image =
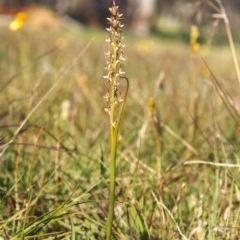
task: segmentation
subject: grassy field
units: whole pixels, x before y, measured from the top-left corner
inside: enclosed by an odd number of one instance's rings
[[[139,39],[126,33],[124,56],[127,60],[124,69],[130,83],[129,95],[121,124],[117,160],[117,181],[114,227],[114,239],[168,240],[187,239],[199,240],[240,239],[240,178],[239,115],[240,111],[239,84],[237,79],[229,45],[213,46],[201,46],[199,54],[192,53],[190,45],[176,40],[169,41],[154,37]],[[44,31],[27,28],[17,32],[11,32],[4,28],[0,30],[0,70],[1,74],[0,89],[0,144],[0,239],[104,239],[108,207],[109,165],[109,125],[103,98],[107,90],[106,83],[102,77],[105,73],[106,57],[106,32],[85,29]],[[216,78],[212,76],[207,64]]]

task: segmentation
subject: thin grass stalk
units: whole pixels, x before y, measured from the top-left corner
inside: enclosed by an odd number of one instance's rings
[[[162,171],[162,163],[161,159],[162,151],[162,146],[161,142],[162,138],[162,131],[163,129],[161,125],[161,120],[159,116],[158,112],[156,108],[156,102],[154,98],[155,97],[150,97],[148,101],[148,106],[149,116],[153,125],[154,129],[156,133],[156,151],[157,169],[157,175],[158,179],[161,179]]]
[[[153,198],[157,204],[157,205],[159,208],[160,209],[164,209],[166,211],[170,218],[173,222],[174,223],[177,230],[179,234],[183,240],[189,240],[183,233],[175,219],[170,210],[166,207],[164,203],[159,201],[157,198],[156,194],[152,191],[151,191]]]
[[[214,18],[222,19],[224,22],[228,39],[233,59],[234,65],[236,72],[239,84],[240,84],[240,69],[238,60],[234,43],[230,26],[228,17],[224,7],[221,0],[216,0],[220,8],[220,13],[214,14],[213,15]]]

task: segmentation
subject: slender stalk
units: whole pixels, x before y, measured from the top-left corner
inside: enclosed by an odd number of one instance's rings
[[[233,39],[232,34],[230,27],[229,20],[226,12],[221,0],[216,0],[220,8],[220,12],[216,14],[213,14],[213,17],[216,18],[223,19],[225,26],[228,39],[233,59],[234,65],[236,72],[239,83],[240,85],[240,71],[239,62],[238,60],[236,51]]]
[[[234,43],[231,31],[230,26],[228,19],[225,14],[224,20],[227,34],[229,42],[229,43],[231,50],[234,64],[237,76],[239,83],[240,85],[240,72],[238,60],[236,52]]]
[[[123,101],[120,106],[120,107],[116,121],[116,126],[112,124],[110,125],[111,137],[111,143],[110,164],[110,173],[109,177],[110,181],[109,192],[109,207],[108,211],[107,230],[107,234],[106,239],[109,240],[111,239],[112,231],[113,220],[114,216],[115,196],[116,176],[116,159],[117,147],[118,133],[122,115],[124,107],[126,102],[129,86],[129,82],[127,78],[126,77],[122,77],[122,79],[125,79],[127,84]],[[110,113],[110,119],[113,119],[111,115]]]
[[[107,234],[106,239],[109,240],[111,239],[112,232],[112,228],[114,215],[115,197],[115,188],[116,182],[115,184],[116,172],[116,156],[117,144],[116,133],[113,137],[111,144],[111,150],[110,169],[110,178],[109,197],[109,206],[108,210],[107,229]]]
[[[115,196],[116,180],[116,157],[117,153],[118,133],[123,111],[125,104],[129,87],[129,80],[123,75],[125,74],[122,70],[122,62],[124,59],[122,55],[124,46],[121,42],[122,39],[121,34],[121,28],[124,26],[120,23],[121,15],[118,11],[118,7],[113,0],[113,4],[111,8],[109,8],[111,15],[108,19],[110,26],[106,29],[109,33],[109,37],[106,41],[108,44],[108,51],[106,54],[108,58],[107,63],[107,75],[103,77],[106,79],[109,84],[109,89],[107,93],[104,97],[107,103],[107,107],[105,109],[109,115],[110,133],[110,163],[109,186],[109,201],[108,216],[106,226],[106,240],[110,240],[112,235],[112,229],[114,217]],[[123,80],[121,79],[125,79],[127,84],[125,89],[125,93],[122,99],[119,93],[119,80]]]

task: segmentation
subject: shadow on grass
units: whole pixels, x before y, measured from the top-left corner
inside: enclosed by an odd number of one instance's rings
[[[152,236],[148,236],[150,235],[146,232],[142,232],[144,233],[141,233],[140,238],[140,240],[161,240],[159,238]]]

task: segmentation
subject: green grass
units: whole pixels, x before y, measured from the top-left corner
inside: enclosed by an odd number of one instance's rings
[[[103,98],[107,88],[103,79],[105,63],[105,33],[60,31],[53,33],[25,29],[14,33],[1,28],[0,63],[1,80],[0,85],[0,137],[1,141],[0,176],[0,214],[1,218],[0,235],[3,239],[104,239],[108,205],[109,126]],[[212,85],[211,79],[201,58],[192,55],[190,47],[177,41],[168,42],[155,37],[140,40],[130,37],[124,40],[126,47],[125,54],[127,61],[124,68],[130,81],[129,94],[120,129],[120,133],[117,166],[116,206],[115,210],[114,235],[116,239],[181,239],[181,233],[188,239],[238,239],[240,215],[239,203],[240,199],[239,168],[221,167],[203,164],[183,164],[190,160],[203,160],[219,163],[240,164],[239,131],[235,128],[236,121],[227,110],[217,92]],[[230,94],[233,99],[239,97],[239,87],[228,46],[216,47],[212,46],[204,58],[221,84]],[[149,116],[148,101],[149,97],[154,97],[162,126],[161,145],[161,173],[158,172],[158,136]],[[158,87],[158,79],[161,72],[165,74],[161,87]],[[190,101],[194,101],[194,112],[190,110]],[[13,140],[6,148],[3,144]],[[193,128],[193,137],[188,136]],[[60,47],[55,46],[60,42]]]

